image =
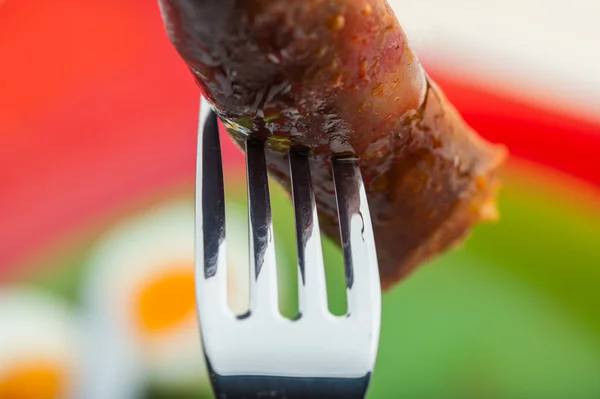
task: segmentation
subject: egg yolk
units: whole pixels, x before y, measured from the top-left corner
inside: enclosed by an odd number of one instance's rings
[[[138,290],[134,307],[134,313],[138,327],[144,335],[155,335],[174,327],[187,320],[194,314],[195,305],[194,286],[194,273],[192,265],[171,265],[165,268],[164,272],[148,278]]]
[[[66,374],[60,364],[46,361],[37,361],[35,362],[25,362],[21,364],[14,365],[0,375],[0,398],[5,399],[58,399],[64,396],[66,386]]]

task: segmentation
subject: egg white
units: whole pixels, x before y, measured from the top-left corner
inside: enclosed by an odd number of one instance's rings
[[[32,361],[42,361],[55,365],[64,374],[66,387],[65,398],[78,398],[78,385],[80,381],[79,368],[81,364],[81,325],[72,309],[52,296],[28,288],[14,287],[0,288],[0,379],[14,367]]]
[[[95,338],[89,340],[87,351],[88,369],[86,381],[91,399],[111,398],[115,399],[138,397],[149,382],[164,387],[179,387],[192,386],[208,389],[208,381],[195,310],[186,320],[151,337],[142,335],[131,314],[130,305],[138,289],[146,281],[167,271],[170,264],[188,264],[193,274],[194,244],[194,214],[191,202],[180,200],[164,204],[122,223],[102,237],[90,260],[83,296],[87,314],[87,332]],[[231,308],[238,313],[244,311],[248,305],[248,262],[247,225],[245,213],[241,208],[227,206],[228,271],[232,288],[229,297]]]

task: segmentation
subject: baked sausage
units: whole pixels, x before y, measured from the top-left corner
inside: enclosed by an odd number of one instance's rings
[[[424,71],[407,42],[406,36],[387,2],[383,0],[159,0],[164,22],[170,39],[187,64],[208,100],[223,120],[232,138],[240,145],[249,134],[264,138],[269,172],[289,190],[288,149],[293,146],[310,147],[314,187],[322,230],[331,237],[338,237],[336,207],[330,162],[332,155],[351,153],[358,156],[370,206],[383,287],[387,287],[409,273],[419,263],[459,241],[476,221],[495,218],[494,196],[497,186],[496,172],[505,157],[505,148],[486,142],[469,128]]]

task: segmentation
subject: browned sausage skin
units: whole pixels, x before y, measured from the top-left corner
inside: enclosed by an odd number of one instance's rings
[[[461,239],[476,221],[495,217],[493,199],[497,184],[495,172],[505,157],[505,149],[487,143],[468,127],[423,71],[389,5],[383,0],[159,0],[169,37],[191,70],[206,96],[223,119],[233,139],[240,143],[245,135],[258,135],[267,139],[269,172],[289,190],[287,152],[290,146],[301,145],[311,148],[313,178],[323,230],[332,237],[338,237],[330,162],[332,154],[349,152],[358,155],[371,210],[383,286],[387,286],[403,277],[419,263]]]

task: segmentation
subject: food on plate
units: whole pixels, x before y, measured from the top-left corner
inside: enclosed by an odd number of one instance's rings
[[[193,251],[193,208],[191,203],[178,199],[148,209],[110,229],[100,239],[89,260],[88,274],[84,284],[84,303],[88,313],[86,326],[90,344],[89,369],[95,371],[86,376],[86,384],[94,394],[93,398],[141,397],[147,386],[158,391],[171,390],[186,392],[208,387],[202,349],[198,346],[198,327],[195,313]]]
[[[466,124],[421,67],[389,5],[383,0],[159,0],[167,33],[207,98],[224,122],[232,138],[240,145],[247,136],[265,139],[268,168],[271,174],[289,190],[288,150],[292,147],[304,147],[310,150],[315,191],[322,229],[333,238],[338,237],[331,157],[357,155],[369,201],[383,286],[388,286],[405,276],[418,264],[461,240],[475,222],[496,218],[494,196],[498,186],[497,169],[505,157],[505,148],[487,143]]]
[[[82,343],[85,339],[82,333],[80,321],[74,311],[69,305],[50,295],[29,288],[0,286],[0,398],[7,399],[72,399],[81,397],[80,375],[83,356]]]

